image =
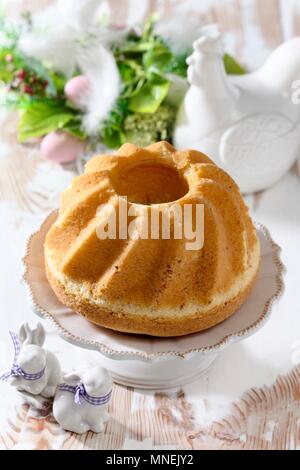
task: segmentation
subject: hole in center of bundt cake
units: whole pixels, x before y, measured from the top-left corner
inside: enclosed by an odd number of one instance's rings
[[[158,204],[175,201],[183,197],[188,192],[189,188],[185,179],[181,177],[178,171],[171,167],[162,164],[154,163],[146,163],[148,164],[139,165],[129,168],[119,173],[118,176],[113,183],[116,191],[119,195],[126,196],[130,202],[147,205]]]

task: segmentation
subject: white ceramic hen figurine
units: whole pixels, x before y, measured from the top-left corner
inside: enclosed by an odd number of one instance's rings
[[[195,148],[208,154],[217,164],[225,169],[238,183],[243,193],[249,193],[267,188],[280,179],[289,169],[297,157],[300,150],[300,106],[293,103],[291,96],[293,92],[292,83],[300,77],[300,37],[288,41],[275,50],[263,67],[253,73],[240,76],[228,76],[225,71],[223,60],[224,49],[221,35],[216,25],[210,25],[203,28],[201,37],[194,43],[194,53],[188,58],[188,79],[190,87],[184,99],[177,118],[174,135],[175,146],[179,148]]]

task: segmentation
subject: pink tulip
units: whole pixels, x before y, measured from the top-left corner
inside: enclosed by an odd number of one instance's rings
[[[83,105],[84,98],[87,96],[90,90],[90,83],[87,77],[83,75],[78,76],[74,77],[67,82],[64,89],[65,94],[67,98],[73,103],[80,107]]]
[[[60,163],[64,163],[71,162],[77,159],[83,152],[86,146],[86,142],[81,140],[76,137],[69,134],[65,132],[51,132],[43,138],[40,146],[40,150],[43,157],[52,161]]]

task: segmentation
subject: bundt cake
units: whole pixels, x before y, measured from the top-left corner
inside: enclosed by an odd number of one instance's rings
[[[75,178],[71,184],[62,195],[58,218],[48,233],[45,242],[45,262],[48,279],[55,293],[62,302],[96,324],[119,331],[164,337],[184,335],[206,329],[224,320],[235,312],[248,296],[254,284],[260,261],[260,249],[255,229],[239,190],[234,181],[205,155],[194,150],[176,151],[169,143],[160,142],[143,149],[130,144],[123,145],[115,155],[101,155],[93,157],[86,165],[84,174]],[[200,232],[205,236],[196,250],[187,245],[192,240],[185,234],[183,224],[175,215],[175,208],[183,209],[186,205],[192,208],[190,214],[191,225],[200,239]],[[157,213],[156,223],[163,212],[168,214],[170,230],[165,231],[163,223],[159,224],[159,230],[152,233],[152,224],[144,224],[145,220]],[[203,207],[202,226],[196,224],[197,218],[196,207]],[[120,217],[121,206],[127,202],[128,209],[125,218]],[[183,235],[178,237],[178,225]],[[123,230],[127,223],[128,231]]]

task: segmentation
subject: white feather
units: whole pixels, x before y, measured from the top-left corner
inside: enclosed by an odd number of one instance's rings
[[[101,121],[106,118],[120,92],[120,78],[116,62],[109,48],[114,43],[119,43],[124,37],[126,30],[113,29],[101,23],[103,12],[103,6],[106,2],[101,0],[57,0],[57,2],[42,12],[33,16],[33,29],[21,37],[19,46],[27,55],[50,62],[55,70],[59,71],[70,77],[77,68],[88,78],[90,85],[89,93],[82,97],[82,104],[86,112],[84,119],[84,126],[89,135],[97,132]]]
[[[68,22],[62,21],[61,14],[57,2],[44,10],[33,15],[32,20],[32,29],[22,35],[19,41],[19,48],[27,55],[50,63],[54,69],[67,75],[71,75],[74,71],[76,64],[76,54],[78,46],[76,39],[78,37],[78,33]]]
[[[69,0],[58,0],[55,3],[42,11],[35,14],[32,18],[33,28],[28,32],[22,35],[20,39],[19,46],[23,52],[40,60],[45,60],[50,62],[56,70],[60,71],[66,74],[72,74],[76,66],[76,59],[78,50],[83,44],[87,47],[91,43],[99,42],[100,44],[108,46],[115,42],[119,42],[123,32],[113,30],[105,25],[102,20],[103,16],[103,6],[106,3],[102,0]]]
[[[99,124],[106,118],[119,94],[121,83],[119,73],[113,54],[103,46],[95,46],[87,50],[83,50],[81,55],[78,58],[78,64],[84,75],[89,79],[90,89],[88,93],[81,100],[82,104],[86,110],[84,121],[84,125],[86,132],[90,135],[99,132]]]
[[[91,32],[91,30],[96,28],[101,23],[102,13],[102,5],[107,2],[103,0],[57,0],[57,7],[60,13],[61,19],[64,22],[69,24],[72,28],[80,33],[87,31]]]

